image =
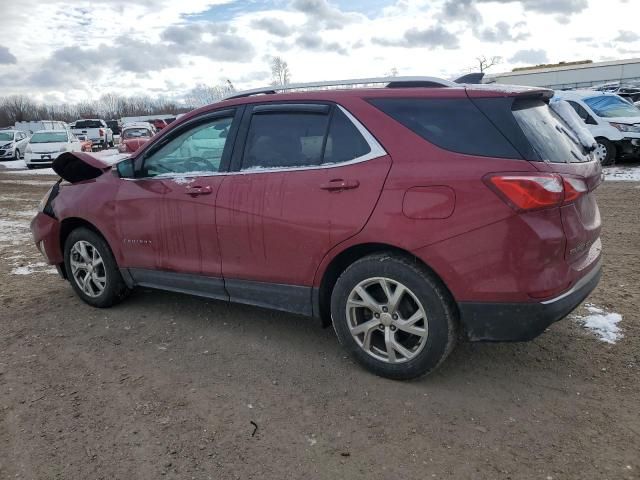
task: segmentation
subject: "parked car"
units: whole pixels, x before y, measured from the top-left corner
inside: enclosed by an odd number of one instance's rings
[[[151,123],[153,125],[156,130],[161,130],[167,126],[168,124],[165,120],[161,119],[155,119],[148,122]]]
[[[120,135],[121,131],[120,123],[116,120],[108,120],[107,122],[106,120],[106,124],[111,130],[113,135]]]
[[[557,98],[565,100],[572,106],[595,138],[598,144],[595,155],[603,165],[611,165],[618,159],[640,156],[640,109],[616,94],[589,90],[577,90],[573,91],[557,91],[555,94]]]
[[[74,122],[70,127],[72,132],[77,135],[86,135],[88,139],[92,141],[94,148],[101,148],[105,149],[113,146],[113,133],[104,120],[98,119],[82,119]]]
[[[389,88],[311,90],[295,93],[274,93],[272,88],[245,93],[186,114],[117,165],[82,153],[61,155],[54,163],[54,170],[65,179],[46,195],[31,226],[36,246],[87,304],[106,308],[124,299],[132,288],[143,286],[266,307],[311,316],[334,328],[339,339],[356,360],[378,375],[406,379],[432,371],[445,359],[459,338],[475,341],[520,341],[533,339],[580,304],[598,284],[601,268],[600,216],[594,193],[601,181],[601,165],[567,133],[569,127],[548,109],[551,90],[500,86],[463,86],[437,79],[404,79],[383,80]]]
[[[15,123],[14,128],[23,132],[30,135],[38,131],[45,130],[56,130],[68,128],[67,124],[63,122],[59,121],[49,120],[40,120],[36,121],[20,121]]]
[[[29,140],[29,136],[25,133],[18,130],[7,129],[3,130],[0,130],[0,160],[14,159],[15,160],[22,158]]]
[[[93,143],[92,141],[88,139],[86,135],[77,135],[76,138],[80,141],[81,147],[81,151],[86,152],[92,152],[93,150]]]
[[[139,149],[144,144],[149,141],[154,134],[153,128],[147,123],[136,123],[123,126],[120,141],[118,148],[119,152],[124,153],[132,153]]]
[[[64,152],[80,152],[82,148],[81,142],[68,129],[60,130],[45,130],[34,133],[29,140],[25,152],[24,159],[27,167],[31,169],[40,166],[50,166],[59,155]]]

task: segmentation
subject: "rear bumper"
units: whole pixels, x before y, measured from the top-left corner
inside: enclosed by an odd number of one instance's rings
[[[533,339],[542,333],[551,324],[564,318],[580,304],[595,288],[600,280],[601,272],[601,260],[569,290],[560,296],[546,301],[534,303],[500,303],[478,302],[458,302],[462,326],[468,340],[473,341],[527,341]]]

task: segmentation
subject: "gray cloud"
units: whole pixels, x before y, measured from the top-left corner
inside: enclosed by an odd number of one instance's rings
[[[261,19],[255,20],[251,22],[251,26],[256,29],[263,30],[273,35],[281,37],[287,37],[293,33],[293,29],[289,26],[283,21],[277,18],[271,18],[267,17]]]
[[[406,31],[401,39],[391,39],[376,37],[372,38],[373,43],[383,46],[416,47],[442,47],[448,49],[454,49],[458,47],[459,42],[457,36],[448,31],[440,25],[423,29],[412,28]]]
[[[583,36],[581,37],[576,37],[573,39],[577,42],[584,43],[592,42],[594,39],[593,37],[587,36]]]
[[[533,11],[546,14],[561,14],[570,15],[574,13],[578,13],[588,7],[588,0],[476,0],[480,2],[489,2],[512,3],[517,2],[521,3],[524,9],[529,11]]]
[[[248,62],[255,56],[255,49],[248,40],[234,33],[226,24],[212,23],[199,23],[169,27],[161,33],[161,38],[170,43],[171,53],[186,54],[205,57],[215,61]],[[206,32],[213,37],[211,41],[205,41],[202,37]]]
[[[513,26],[511,26],[505,22],[502,21],[497,23],[494,27],[489,27],[479,30],[477,33],[478,38],[488,42],[520,41],[530,36],[528,32],[519,31],[524,24],[520,22]]]
[[[444,4],[440,17],[444,20],[453,21],[465,21],[474,25],[482,22],[482,17],[475,5],[473,0],[447,0]]]
[[[526,49],[524,50],[520,50],[513,55],[509,60],[510,62],[515,63],[526,63],[531,65],[548,63],[548,59],[547,55],[545,51],[541,49]]]
[[[17,63],[17,58],[10,52],[8,48],[0,45],[0,64],[13,64]]]
[[[630,31],[619,31],[619,32],[618,36],[614,39],[614,41],[623,42],[630,42],[628,43],[635,42],[639,40],[640,40],[640,35],[634,32]]]
[[[341,29],[347,24],[351,23],[360,19],[360,15],[353,13],[344,12],[339,9],[332,6],[325,0],[292,0],[291,7],[295,10],[302,12],[306,14],[311,24],[328,29]]]
[[[325,42],[323,38],[319,35],[314,33],[304,33],[296,38],[296,44],[303,49],[315,51],[324,51],[335,52],[345,56],[348,52],[345,48],[336,42]]]

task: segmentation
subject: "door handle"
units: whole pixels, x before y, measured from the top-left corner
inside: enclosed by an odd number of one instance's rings
[[[196,185],[192,186],[193,185],[187,185],[185,188],[185,193],[192,196],[207,195],[212,193],[212,189],[211,186],[200,186]]]
[[[335,179],[325,183],[321,184],[320,187],[321,189],[331,191],[339,191],[358,188],[359,186],[359,180],[351,180]]]

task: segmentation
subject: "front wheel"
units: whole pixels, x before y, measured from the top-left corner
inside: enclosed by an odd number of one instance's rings
[[[336,283],[331,298],[331,311],[334,328],[341,343],[361,365],[377,375],[395,379],[408,379],[429,373],[438,367],[453,349],[456,340],[457,324],[452,303],[448,294],[439,281],[423,266],[407,258],[391,254],[376,254],[358,260],[345,270]]]
[[[596,139],[597,143],[596,148],[594,152],[596,158],[600,161],[601,165],[606,166],[612,165],[614,163],[616,155],[616,148],[614,144],[605,138],[600,137]]]
[[[17,160],[21,159],[21,155],[19,149],[16,149],[14,153],[14,159]]]
[[[105,240],[93,231],[83,227],[75,229],[71,232],[65,243],[65,252],[64,258],[67,275],[72,286],[80,298],[90,305],[101,308],[109,307],[123,300],[128,294],[129,290],[123,280],[112,253]]]

